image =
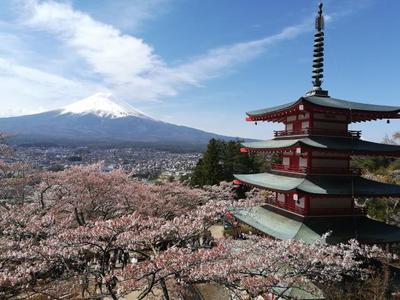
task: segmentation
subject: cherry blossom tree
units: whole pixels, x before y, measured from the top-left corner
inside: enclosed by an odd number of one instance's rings
[[[337,281],[346,275],[361,277],[365,272],[362,263],[367,259],[387,256],[378,248],[362,247],[353,241],[346,245],[326,246],[322,240],[312,245],[296,241],[280,241],[248,235],[245,240],[213,239],[209,230],[212,225],[220,221],[228,210],[238,206],[250,206],[264,202],[264,194],[253,192],[246,200],[235,200],[231,185],[226,183],[201,189],[193,189],[177,183],[154,185],[134,180],[120,170],[106,173],[101,171],[100,165],[86,167],[76,167],[60,172],[46,172],[35,174],[35,180],[24,183],[31,192],[21,201],[7,201],[0,210],[0,297],[9,298],[21,295],[43,294],[55,299],[68,296],[76,297],[78,292],[83,297],[99,297],[108,296],[114,299],[136,291],[141,299],[155,297],[167,299],[179,297],[179,293],[197,283],[215,283],[228,288],[239,297],[253,297],[271,292],[276,288],[286,289],[293,286],[300,286],[312,279],[318,282]]]
[[[347,244],[342,244],[335,246],[326,246],[322,239],[311,245],[298,241],[281,241],[251,236],[246,241],[230,240],[220,241],[217,246],[209,250],[203,249],[196,251],[186,248],[173,247],[143,264],[137,264],[131,265],[121,274],[125,280],[121,285],[121,289],[127,288],[129,291],[134,286],[141,288],[147,284],[149,291],[151,285],[162,279],[171,278],[183,286],[201,283],[214,283],[228,288],[239,297],[252,297],[278,291],[278,297],[283,297],[288,289],[294,287],[305,289],[312,293],[317,291],[314,285],[307,286],[311,279],[317,284],[342,280],[343,276],[350,276],[354,278],[361,278],[369,272],[360,266],[365,262],[365,257],[386,257],[379,247],[362,247],[355,240]]]

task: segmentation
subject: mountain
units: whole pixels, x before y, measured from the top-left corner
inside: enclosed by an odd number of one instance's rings
[[[117,104],[115,100],[111,94],[98,93],[94,95],[69,105],[60,110],[60,114],[69,114],[88,115],[90,114],[105,118],[118,118],[129,117],[150,118],[150,117],[130,106],[125,104]]]
[[[15,136],[10,141],[17,144],[85,145],[120,145],[144,147],[159,147],[191,148],[195,149],[206,145],[211,138],[224,139],[235,139],[233,138],[219,135],[184,126],[179,126],[154,119],[128,105],[119,103],[109,94],[99,93],[59,109],[38,114],[4,118],[0,118],[0,132],[8,132]]]

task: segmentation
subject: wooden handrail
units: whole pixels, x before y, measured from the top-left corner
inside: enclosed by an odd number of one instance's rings
[[[303,208],[300,207],[295,204],[290,205],[286,203],[271,199],[269,199],[265,202],[274,206],[290,211],[304,215],[312,216],[327,215],[366,215],[366,210],[360,207],[350,208],[311,208],[307,211]]]
[[[361,169],[357,168],[334,168],[324,167],[316,168],[300,167],[302,166],[297,167],[293,167],[287,166],[280,164],[271,164],[271,169],[277,171],[291,172],[293,173],[308,174],[312,175],[313,174],[324,174],[345,175],[361,175]]]
[[[337,136],[343,137],[360,138],[361,136],[361,131],[350,130],[348,131],[343,131],[332,129],[307,128],[303,129],[297,130],[286,130],[274,131],[274,135],[275,137],[279,137],[297,135],[316,135]]]
[[[274,163],[270,165],[272,170],[282,171],[298,173],[305,173],[307,172],[307,168],[305,167],[293,167],[287,166],[280,164],[276,164]]]

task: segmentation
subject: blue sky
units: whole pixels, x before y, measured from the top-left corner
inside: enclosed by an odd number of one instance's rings
[[[244,121],[244,111],[282,104],[300,98],[311,86],[311,68],[313,33],[313,22],[318,1],[303,0],[291,1],[259,0],[73,0],[67,1],[5,0],[0,2],[0,116],[20,115],[58,108],[98,92],[111,92],[116,98],[128,103],[154,117],[169,122],[186,125],[223,134],[259,138],[270,138],[272,129],[280,129],[279,125],[261,124],[257,126]],[[326,17],[325,80],[323,86],[333,97],[369,103],[400,105],[400,57],[400,43],[398,37],[400,2],[396,0],[325,0],[324,4]],[[379,140],[385,135],[400,129],[400,120],[389,123],[382,121],[352,126],[364,130],[364,138]]]

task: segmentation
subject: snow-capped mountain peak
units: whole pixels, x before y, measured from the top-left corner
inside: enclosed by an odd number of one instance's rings
[[[96,93],[96,94],[73,103],[62,108],[60,114],[79,114],[84,115],[89,114],[93,114],[100,117],[115,118],[121,118],[125,117],[132,116],[143,118],[151,118],[138,110],[126,104],[121,104],[117,103],[114,97],[109,93]]]

